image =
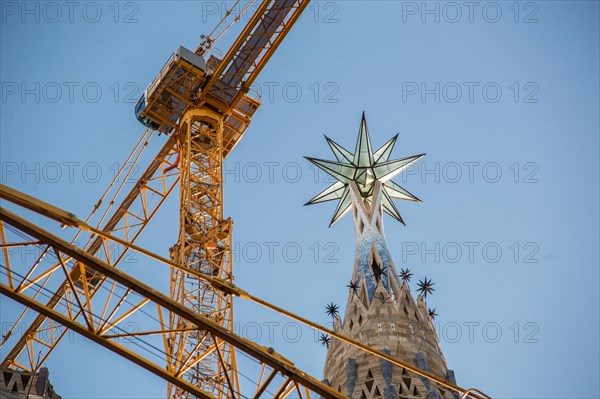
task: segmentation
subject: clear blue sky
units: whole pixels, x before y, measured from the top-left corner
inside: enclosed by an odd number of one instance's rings
[[[437,309],[441,346],[462,387],[477,386],[496,398],[598,398],[599,359],[599,10],[597,1],[568,1],[443,3],[354,1],[313,3],[293,29],[255,84],[264,101],[245,137],[226,162],[226,214],[235,219],[236,283],[253,293],[314,320],[325,323],[324,305],[332,301],[344,306],[354,258],[354,231],[350,217],[327,229],[335,204],[301,205],[328,185],[325,175],[316,175],[303,155],[331,159],[323,133],[346,147],[353,147],[362,111],[366,112],[374,147],[401,133],[392,158],[427,152],[425,160],[396,181],[423,200],[423,204],[397,203],[407,227],[386,218],[386,236],[397,268],[409,266],[417,279],[427,276],[437,284],[428,305]],[[144,129],[133,117],[134,103],[177,45],[195,49],[201,34],[211,31],[226,3],[185,1],[87,2],[75,4],[3,1],[0,37],[1,109],[0,114],[2,182],[83,216],[88,213]],[[113,354],[73,335],[47,362],[53,384],[63,398],[163,398],[166,383]],[[262,343],[272,346],[305,370],[320,378],[325,351],[305,327],[297,343],[285,320],[239,302],[236,313],[242,333],[252,337],[259,325]],[[173,195],[139,243],[165,256],[176,238],[178,198]],[[2,331],[22,308],[5,298],[0,298]],[[167,280],[153,281],[147,272],[138,275],[166,291]],[[149,152],[157,152],[165,137],[154,138]]]

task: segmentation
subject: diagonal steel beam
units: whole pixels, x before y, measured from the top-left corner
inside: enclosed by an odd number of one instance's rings
[[[224,280],[200,273],[194,270],[187,270],[187,272],[207,281],[217,289],[226,294],[237,296],[283,315],[339,340],[398,366],[406,369],[420,376],[468,397],[475,399],[490,398],[488,396],[475,389],[467,390],[448,382],[441,378],[371,347],[349,338],[333,330],[329,329],[289,311],[266,301]],[[107,239],[117,242],[164,264],[180,269],[184,267],[159,256],[147,250],[91,227],[73,216],[75,223],[79,228],[86,229]],[[47,216],[59,222],[68,212],[58,208],[54,208],[58,212]],[[20,204],[30,210],[36,210],[28,201],[22,200]],[[26,195],[13,189],[14,196],[26,196]],[[0,184],[0,198],[5,189],[11,190]],[[278,370],[274,370],[269,379],[273,378]],[[268,383],[264,383],[261,392],[267,387]]]
[[[306,373],[297,368],[289,361],[276,353],[271,349],[267,349],[228,330],[208,318],[194,312],[151,287],[121,271],[110,266],[78,248],[28,221],[5,209],[0,207],[0,219],[44,243],[49,245],[68,255],[99,273],[129,288],[133,291],[194,324],[200,328],[210,333],[261,362],[265,363],[285,376],[289,377],[325,398],[340,399],[347,399],[347,397]],[[127,355],[124,351],[118,352],[123,356]],[[3,286],[2,293],[9,287]],[[16,297],[16,293],[10,297]],[[44,307],[41,304],[38,308]]]
[[[127,215],[131,206],[141,197],[146,189],[151,189],[146,184],[155,178],[155,174],[168,157],[175,145],[175,137],[169,138],[138,181],[116,209],[114,213],[106,223],[102,230],[112,232]],[[76,226],[79,221],[74,215],[37,199],[19,192],[4,185],[0,184],[0,197],[14,203],[54,219],[68,226]],[[26,332],[14,346],[7,355],[0,363],[0,367],[8,367],[15,362],[21,353],[32,344],[31,338],[37,333],[45,322],[45,318],[39,314],[32,322]],[[66,281],[60,286],[46,304],[53,309],[64,296],[68,290],[68,282]],[[179,177],[165,188],[164,198],[147,215],[147,221],[149,221],[179,181]],[[49,350],[42,356],[40,362],[44,361],[50,354],[53,349],[64,335],[64,331],[58,333],[58,339],[53,344],[43,343]],[[95,254],[101,249],[102,241],[98,236],[87,248],[87,252]],[[134,240],[146,226],[142,224],[132,235]],[[127,249],[125,250],[112,266],[117,266]],[[104,282],[100,281],[94,290],[93,295]],[[96,206],[101,205],[99,200]],[[33,369],[36,364],[32,364]]]
[[[203,399],[217,399],[212,396],[200,390],[191,384],[174,376],[163,368],[158,366],[126,348],[85,328],[80,324],[61,314],[53,309],[38,302],[20,292],[16,292],[7,285],[0,283],[0,293],[45,316],[80,334],[98,344],[116,353],[162,378],[187,391]]]

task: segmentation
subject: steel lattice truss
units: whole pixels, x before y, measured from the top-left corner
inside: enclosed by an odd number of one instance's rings
[[[231,256],[231,220],[223,218],[222,153],[223,130],[220,115],[206,110],[197,110],[189,113],[184,122],[179,136],[182,155],[181,174],[180,233],[178,242],[172,250],[173,261],[190,269],[219,278],[232,283],[233,279]],[[173,360],[170,367],[188,381],[219,397],[233,396],[240,390],[237,378],[234,352],[228,343],[209,333],[195,330],[190,322],[174,313],[170,313],[169,328],[173,331],[168,339],[167,350]],[[170,294],[175,301],[212,320],[227,330],[233,330],[232,298],[215,289],[207,282],[181,270],[172,268]],[[184,391],[170,389],[170,397],[185,397]]]
[[[87,222],[93,217],[99,218],[96,227],[106,232],[134,243],[180,180],[177,173],[165,173],[164,169],[171,166],[175,158],[175,140],[170,138],[126,195],[119,195],[128,188],[127,183],[138,166],[153,133],[148,130],[140,140],[86,220]],[[39,314],[2,362],[0,367],[20,369],[31,372],[44,362],[66,333],[67,329],[49,319],[44,314]],[[118,267],[126,257],[129,249],[125,246],[117,244],[108,245],[99,237],[89,236],[83,248],[88,253],[114,267]],[[46,285],[62,267],[61,262],[55,262],[46,271],[24,281],[23,290],[34,290],[34,298],[44,298],[39,294],[50,288]],[[44,305],[53,310],[71,294],[68,280],[64,279],[60,285],[53,287],[53,294]],[[94,276],[95,272],[84,268],[90,283],[87,288],[91,300],[106,282],[101,275]],[[38,251],[39,255],[33,263],[34,267],[49,257],[48,248]],[[79,275],[80,264],[73,264],[74,280]],[[71,242],[86,238],[81,229]],[[27,309],[18,319],[24,319]],[[5,263],[9,261],[5,252]],[[118,198],[123,198],[119,203]]]
[[[210,269],[220,277],[232,279],[230,252],[230,236],[222,210],[221,166],[223,159],[241,138],[260,102],[246,95],[248,89],[308,4],[308,0],[264,0],[258,7],[223,59],[219,60],[210,78],[204,82],[197,93],[183,99],[186,105],[185,112],[176,119],[168,119],[173,125],[178,124],[162,149],[150,163],[146,171],[127,195],[123,195],[130,172],[136,168],[152,134],[149,130],[125,163],[130,167],[128,171],[121,170],[88,219],[100,216],[96,228],[133,243],[178,183],[181,175],[181,231],[172,255],[179,265],[190,264],[198,270]],[[177,314],[168,313],[165,321],[173,330],[162,345],[170,357],[170,369],[186,376],[187,380],[220,397],[230,395],[238,386],[233,352],[227,345],[214,341],[214,337],[191,331]],[[32,371],[45,360],[65,334],[66,329],[50,321],[45,314],[40,314],[8,354],[0,366]],[[174,269],[171,275],[171,298],[204,315],[208,315],[225,328],[230,328],[232,318],[230,298],[215,292],[203,282]],[[193,126],[183,124],[183,115],[200,111],[213,113],[218,139],[200,148],[197,141],[186,136]],[[81,282],[87,291],[82,304],[84,309],[105,284],[105,277],[86,266],[64,264],[73,268],[72,280]],[[121,263],[129,249],[104,247],[100,239],[92,236],[83,249],[115,268]],[[67,278],[52,288],[53,292],[44,305],[53,310],[73,294]],[[55,272],[62,269],[58,262],[44,274],[24,283],[25,288],[35,288],[37,298]],[[187,87],[190,73],[178,77],[173,87],[164,87],[169,93],[180,92],[174,87]],[[170,106],[169,102],[158,102],[156,112],[170,116],[174,111],[160,108]],[[181,159],[181,172],[165,173],[178,167],[175,154]],[[180,397],[182,393],[170,387],[169,396]],[[195,52],[205,57],[206,47],[201,46]],[[35,264],[43,260],[49,250],[43,250]],[[205,244],[209,241],[213,248],[208,250]],[[235,387],[226,390],[225,385]]]

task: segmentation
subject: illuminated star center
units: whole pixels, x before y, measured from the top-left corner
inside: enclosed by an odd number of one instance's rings
[[[379,180],[382,184],[382,205],[385,212],[403,224],[404,222],[392,201],[392,198],[420,202],[419,199],[395,183],[390,180],[407,167],[426,155],[423,154],[390,161],[389,158],[398,136],[396,135],[379,149],[373,153],[365,116],[363,113],[354,155],[326,136],[327,141],[335,156],[338,161],[329,161],[306,157],[309,161],[336,179],[335,183],[309,201],[306,205],[335,200],[340,200],[331,221],[330,226],[334,224],[351,209],[352,204],[349,186],[350,182],[355,182],[365,202],[371,205],[374,192],[375,182]]]

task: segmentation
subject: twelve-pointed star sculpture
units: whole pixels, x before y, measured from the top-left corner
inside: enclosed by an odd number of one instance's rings
[[[329,226],[333,225],[351,209],[352,204],[350,193],[349,183],[355,181],[361,195],[366,202],[371,204],[374,191],[375,182],[379,180],[382,184],[382,205],[385,212],[403,224],[405,224],[394,204],[392,198],[421,202],[419,199],[395,183],[391,179],[407,167],[426,155],[424,154],[417,155],[396,160],[389,160],[393,148],[399,135],[395,136],[376,151],[372,151],[371,143],[364,112],[363,113],[354,155],[326,136],[325,137],[335,156],[338,161],[330,161],[307,157],[309,161],[339,181],[329,187],[305,204],[307,205],[339,199],[339,202]]]

